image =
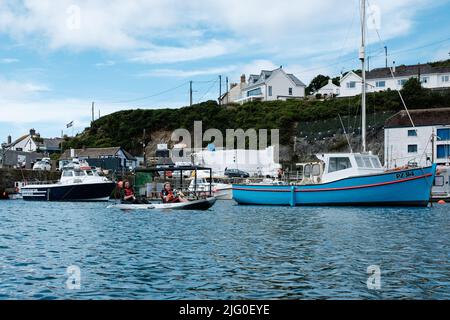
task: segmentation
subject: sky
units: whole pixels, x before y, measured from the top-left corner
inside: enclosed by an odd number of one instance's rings
[[[258,0],[129,0],[0,0],[0,144],[10,134],[14,139],[34,128],[45,138],[80,132],[89,125],[91,117],[91,103],[95,102],[95,117],[126,109],[176,108],[189,105],[189,81],[193,81],[194,103],[217,98],[219,94],[219,74],[223,77],[222,92],[226,90],[225,81],[238,82],[241,74],[259,74],[262,69],[274,69],[281,66],[307,84],[318,74],[337,76],[347,70],[359,68],[358,49],[360,42],[359,0],[282,0],[278,1]],[[385,63],[384,46],[388,46],[388,63],[410,64],[441,60],[450,58],[450,0],[370,0],[368,4],[368,54],[370,58],[370,68],[383,67]],[[66,130],[66,124],[74,120],[74,127]]]

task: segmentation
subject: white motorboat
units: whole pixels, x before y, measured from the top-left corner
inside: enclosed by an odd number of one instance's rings
[[[108,206],[108,209],[129,210],[207,210],[212,207],[215,203],[217,199],[214,196],[209,198],[203,199],[186,202],[174,203],[158,203],[152,204],[154,203],[146,204],[116,204]]]
[[[24,200],[29,201],[109,201],[112,192],[115,188],[116,184],[105,177],[99,175],[95,168],[90,167],[88,163],[74,159],[71,163],[62,169],[61,177],[59,181],[55,183],[27,184],[21,187],[21,193]]]
[[[232,185],[230,184],[222,183],[217,180],[213,178],[211,185],[207,178],[197,178],[197,180],[193,179],[191,182],[188,190],[191,192],[195,192],[196,191],[201,193],[203,192],[208,193],[211,191],[214,197],[218,200],[232,200]]]

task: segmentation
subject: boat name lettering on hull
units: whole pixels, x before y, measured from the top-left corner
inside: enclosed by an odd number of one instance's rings
[[[403,172],[396,174],[396,177],[398,180],[411,178],[416,176],[414,171],[410,171],[406,172]]]

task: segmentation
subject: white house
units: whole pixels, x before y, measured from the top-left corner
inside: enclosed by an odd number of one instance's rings
[[[12,151],[25,152],[40,152],[48,154],[60,152],[63,139],[57,138],[52,138],[50,139],[46,138],[42,138],[34,129],[30,129],[30,133],[19,138],[13,142],[8,141],[8,143],[3,145],[4,148]]]
[[[247,86],[246,77],[247,76],[243,75],[242,74],[241,79],[239,84],[235,83],[231,83],[230,85],[230,89],[219,98],[222,105],[226,105],[232,103],[234,103],[242,97],[242,90]]]
[[[241,98],[235,101],[237,103],[243,103],[251,101],[265,101],[284,100],[304,98],[306,85],[295,76],[296,75],[286,73],[281,66],[280,68],[270,71],[263,70],[259,75],[250,75],[247,86],[242,89]]]
[[[407,165],[409,163],[415,163],[421,166],[430,165],[432,159],[437,163],[444,165],[450,163],[450,108],[438,108],[434,109],[414,110],[409,111],[416,127],[415,129],[412,125],[406,111],[400,112],[386,121],[385,126],[385,166],[390,169]],[[432,141],[433,134],[435,135],[434,144]]]
[[[435,89],[439,89],[450,88],[450,67],[435,66],[432,64],[418,64],[406,66],[404,65],[392,68],[395,78],[395,80],[392,76],[390,68],[380,68],[374,69],[366,73],[367,87],[367,92],[375,92],[384,91],[388,89],[394,90],[401,89],[408,79],[415,77],[415,78],[419,78],[424,88]],[[340,97],[344,97],[355,96],[361,93],[361,86],[362,80],[361,75],[351,71],[344,75],[341,79]]]
[[[338,96],[340,93],[340,87],[336,85],[332,82],[332,79],[329,79],[328,83],[324,86],[318,90],[317,90],[316,94],[320,94],[320,95],[325,97],[326,95],[327,97],[334,96]]]
[[[245,150],[241,149],[233,150],[205,150],[193,154],[193,162],[198,165],[212,168],[214,174],[218,176],[223,176],[226,169],[238,169],[247,172],[251,175],[276,176],[278,174],[278,170],[282,168],[280,164],[276,162],[277,157],[276,153],[278,148],[271,146],[263,150]]]

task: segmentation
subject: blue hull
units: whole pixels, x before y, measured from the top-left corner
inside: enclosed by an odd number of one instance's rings
[[[381,174],[348,178],[328,183],[314,185],[294,186],[248,185],[233,185],[233,199],[241,205],[299,206],[428,206],[436,170],[436,164],[431,167],[392,172]]]

